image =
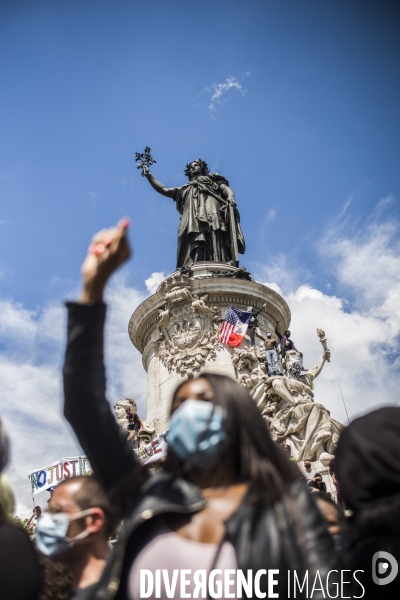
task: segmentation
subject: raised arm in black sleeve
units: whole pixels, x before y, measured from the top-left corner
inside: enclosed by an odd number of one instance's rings
[[[277,336],[278,336],[281,341],[284,336],[279,332],[278,327],[277,325],[275,328],[275,332]]]
[[[112,413],[105,394],[106,385],[103,355],[103,336],[106,307],[103,303],[88,305],[72,303],[67,303],[68,313],[68,336],[64,370],[64,392],[65,396],[64,413],[90,461],[97,479],[106,490],[110,490],[125,478],[131,471],[133,479],[137,476],[138,486],[143,480],[142,468],[137,460],[132,449],[127,442]]]

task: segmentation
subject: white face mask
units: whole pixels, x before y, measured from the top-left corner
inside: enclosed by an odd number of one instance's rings
[[[90,532],[84,531],[72,538],[66,537],[70,522],[93,513],[93,509],[90,508],[69,516],[67,513],[53,513],[45,512],[42,516],[36,527],[36,543],[38,548],[45,556],[50,557],[59,554],[75,544],[77,542],[89,536]]]

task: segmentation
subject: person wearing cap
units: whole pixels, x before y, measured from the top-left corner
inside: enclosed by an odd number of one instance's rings
[[[279,320],[276,321],[275,333],[279,337],[281,349],[281,354],[282,358],[285,358],[286,352],[290,350],[298,351],[294,343],[290,338],[291,333],[289,329],[285,330],[283,336],[278,329],[279,324]]]
[[[310,487],[312,492],[322,492],[327,493],[327,490],[326,483],[324,482],[320,473],[316,472],[313,479],[308,482],[308,486]]]
[[[276,376],[281,375],[278,359],[277,348],[279,343],[273,338],[271,333],[267,331],[266,338],[262,337],[261,339],[264,341],[265,353],[265,357],[268,370],[270,376]]]

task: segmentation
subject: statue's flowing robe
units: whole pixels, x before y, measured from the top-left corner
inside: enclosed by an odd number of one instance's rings
[[[273,440],[281,440],[287,443],[291,442],[292,450],[292,455],[298,463],[306,460],[317,461],[323,451],[333,455],[339,438],[344,426],[330,416],[329,412],[323,405],[313,401],[312,383],[315,378],[308,372],[297,379],[304,386],[302,396],[296,396],[298,403],[294,406],[286,400],[275,395],[274,402],[279,401],[279,405],[276,412],[269,421],[269,429]],[[261,382],[250,391],[250,393],[261,409],[268,403],[268,397],[265,382]],[[289,377],[279,378],[283,385],[289,384]],[[270,389],[270,393],[274,391]]]
[[[181,215],[178,233],[177,268],[199,261],[228,262],[232,259],[231,246],[231,235],[235,232],[239,253],[243,254],[245,250],[245,241],[240,225],[240,219],[238,211],[234,208],[235,222],[235,228],[231,228],[228,203],[221,195],[219,188],[221,184],[229,185],[226,179],[216,173],[200,176],[177,189],[173,197],[176,203],[177,209]]]

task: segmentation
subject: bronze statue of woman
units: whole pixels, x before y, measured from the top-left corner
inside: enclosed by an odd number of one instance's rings
[[[237,252],[244,254],[245,250],[245,241],[240,225],[240,217],[237,209],[233,190],[229,186],[228,181],[222,176],[217,173],[210,174],[207,164],[203,160],[197,159],[186,166],[185,175],[190,179],[188,183],[180,187],[167,188],[150,173],[149,167],[145,165],[141,166],[144,175],[155,190],[162,195],[173,199],[181,216],[178,232],[177,269],[195,262],[206,261],[227,263],[231,261],[234,266],[238,266]]]

